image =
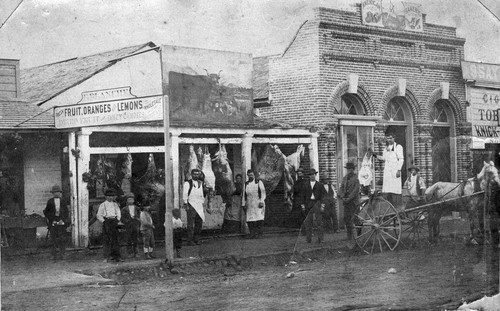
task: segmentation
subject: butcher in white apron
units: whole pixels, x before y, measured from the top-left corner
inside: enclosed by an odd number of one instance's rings
[[[401,170],[404,162],[403,147],[395,142],[393,134],[386,134],[386,146],[383,151],[383,155],[375,155],[377,159],[385,162],[383,174],[383,183],[382,192],[385,198],[397,208],[401,206],[402,202],[402,189]]]
[[[243,194],[243,199],[242,206],[246,212],[247,222],[249,230],[249,234],[248,238],[260,238],[263,234],[263,226],[265,215],[265,204],[266,194],[263,182],[255,178],[254,170],[248,170],[247,173],[248,180],[245,184],[245,188]]]
[[[183,189],[183,201],[184,203],[183,208],[185,208],[187,212],[188,245],[199,244],[199,237],[201,232],[203,220],[205,221],[204,207],[203,206],[207,192],[204,182],[200,180],[201,170],[197,169],[193,169],[191,172],[192,179],[185,182]]]

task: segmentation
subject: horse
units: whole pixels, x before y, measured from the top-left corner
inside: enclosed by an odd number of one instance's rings
[[[476,221],[478,218],[478,209],[483,201],[483,196],[473,194],[486,189],[488,184],[493,181],[500,185],[500,180],[498,174],[498,170],[492,161],[484,163],[482,170],[474,177],[460,183],[444,182],[438,182],[429,187],[425,192],[425,199],[426,203],[431,203],[448,200],[447,202],[443,202],[442,207],[432,207],[428,209],[429,219],[428,217],[429,237],[430,242],[435,242],[439,236],[440,231],[439,222],[443,212],[448,211],[457,210],[457,204],[468,212],[469,217],[471,241],[474,241],[477,235],[484,231],[484,224],[479,220],[479,228],[476,228]],[[457,199],[456,201],[450,202],[449,199]]]

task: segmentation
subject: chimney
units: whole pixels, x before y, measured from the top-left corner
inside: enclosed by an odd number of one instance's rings
[[[9,99],[16,99],[20,97],[20,71],[19,60],[9,59],[0,59],[0,98]]]

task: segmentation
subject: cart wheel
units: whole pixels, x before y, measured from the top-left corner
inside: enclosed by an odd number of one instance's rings
[[[365,252],[369,254],[376,252],[383,252],[388,250],[393,251],[399,244],[401,233],[401,226],[399,214],[392,204],[381,197],[376,197],[362,206],[356,217],[354,228],[354,233],[356,244]]]
[[[408,246],[416,246],[423,242],[426,243],[429,236],[428,225],[428,212],[423,210],[407,213],[406,212],[406,217],[402,219],[402,228],[403,226],[402,235],[403,243]]]

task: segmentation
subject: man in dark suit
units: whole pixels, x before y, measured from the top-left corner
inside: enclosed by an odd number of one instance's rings
[[[306,216],[304,223],[306,234],[306,239],[308,243],[312,243],[312,236],[313,226],[316,225],[318,232],[318,243],[322,243],[324,231],[323,219],[324,205],[322,202],[325,192],[324,188],[320,183],[316,181],[316,176],[318,172],[314,169],[312,169],[308,172],[309,182],[303,183],[301,195],[303,203],[301,207]]]
[[[357,176],[354,172],[355,168],[355,164],[351,162],[348,162],[345,167],[348,173],[343,177],[339,192],[339,197],[342,201],[344,210],[344,220],[346,227],[348,240],[352,240],[354,238],[353,234],[353,230],[356,217],[357,210],[359,206],[359,198],[360,184]]]
[[[337,217],[337,194],[335,190],[329,182],[327,174],[323,174],[321,177],[321,181],[323,186],[325,190],[325,194],[323,198],[323,202],[325,205],[325,210],[323,214],[324,220],[325,229],[328,233],[332,231],[335,233],[339,232]]]
[[[69,206],[68,202],[62,198],[62,188],[58,185],[54,185],[51,191],[53,198],[49,199],[43,212],[48,222],[48,227],[53,245],[52,251],[54,260],[60,259],[64,259],[66,243],[66,228],[70,225]]]
[[[298,168],[296,175],[297,176],[293,187],[293,198],[292,213],[295,217],[294,218],[297,222],[297,228],[300,229],[304,222],[306,216],[302,210],[301,207],[304,203],[301,196],[302,190],[303,185],[308,182],[308,179],[304,178],[304,172],[303,168]],[[305,235],[305,232],[302,233]]]

